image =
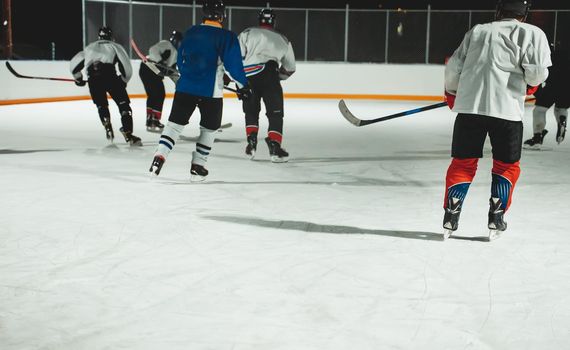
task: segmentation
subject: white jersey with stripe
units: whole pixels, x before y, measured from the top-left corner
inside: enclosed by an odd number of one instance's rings
[[[82,79],[82,74],[81,72],[84,67],[89,68],[93,63],[113,64],[118,63],[120,75],[125,82],[129,81],[132,75],[132,69],[131,62],[124,48],[120,45],[112,41],[106,40],[98,40],[88,45],[85,49],[74,56],[70,63],[70,69],[75,79]]]
[[[146,57],[150,60],[154,62],[163,64],[169,67],[171,67],[175,65],[177,61],[177,49],[173,46],[171,42],[167,40],[162,40],[150,47],[148,56]]]
[[[279,70],[281,80],[285,80],[295,72],[296,66],[294,52],[291,44],[285,36],[270,28],[262,27],[252,27],[244,30],[239,36],[239,39],[246,75],[249,76],[259,73],[264,69],[266,63],[270,61],[276,61],[280,67]]]
[[[548,68],[551,64],[549,44],[545,33],[538,27],[512,19],[504,19],[489,23],[476,25],[465,35],[464,40],[448,62],[445,71],[445,90],[456,95],[453,111],[458,113],[477,114],[514,121],[521,121],[524,113],[524,104],[527,85],[536,86],[544,82],[548,76]]]

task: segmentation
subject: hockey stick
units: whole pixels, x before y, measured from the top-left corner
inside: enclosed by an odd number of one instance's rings
[[[145,56],[137,45],[133,38],[131,40],[131,45],[137,55],[149,69],[155,73],[155,74],[160,75],[161,73],[160,69],[163,69],[169,72],[172,72],[172,74],[167,76],[175,83],[176,83],[180,75],[177,70],[170,67],[164,66],[150,60]],[[225,89],[232,92],[237,93],[237,90],[224,86],[224,90]]]
[[[338,106],[341,113],[350,123],[358,127],[367,125],[388,120],[422,112],[425,111],[442,107],[447,106],[447,102],[442,102],[398,113],[374,119],[368,120],[364,120],[360,119],[353,114],[348,108],[344,100],[340,100]]]
[[[8,61],[5,62],[7,68],[15,77],[20,78],[32,79],[43,80],[62,81],[71,82],[75,82],[75,79],[63,78],[46,77],[28,76],[20,74],[14,70],[14,69]]]

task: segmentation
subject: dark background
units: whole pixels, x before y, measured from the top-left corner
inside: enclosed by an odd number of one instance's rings
[[[81,0],[12,0],[12,27],[15,58],[51,58],[51,44],[55,44],[56,59],[68,59],[82,49],[82,15]],[[275,0],[270,2],[271,7],[332,8],[344,8],[348,2],[350,8],[415,9],[426,9],[429,3],[433,9],[474,9],[487,10],[494,9],[496,0],[457,0],[453,1],[445,0],[361,0],[357,1],[343,0]],[[570,0],[534,0],[533,9],[570,9]],[[264,7],[268,1],[244,0],[227,0],[226,6],[249,6]],[[192,3],[186,0],[172,0],[162,1],[156,0],[150,2],[179,3]],[[6,15],[2,12],[2,23]],[[2,25],[2,39],[4,36],[4,29]]]

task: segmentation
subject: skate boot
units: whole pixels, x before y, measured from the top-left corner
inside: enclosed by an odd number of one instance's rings
[[[501,233],[507,229],[507,224],[504,220],[504,210],[500,198],[496,198],[492,197],[490,200],[490,206],[488,216],[489,240],[489,242],[499,237],[500,233]]]
[[[449,238],[453,232],[458,229],[458,223],[461,211],[462,205],[462,200],[452,197],[448,199],[448,205],[445,209],[443,224],[444,231],[443,238],[445,240]]]
[[[523,147],[525,149],[536,150],[540,150],[542,147],[543,141],[545,136],[548,132],[549,131],[545,129],[540,133],[535,133],[533,137],[534,138],[529,139],[524,142]]]
[[[272,163],[283,163],[288,161],[289,155],[281,146],[279,142],[272,140],[268,137],[266,137],[265,140],[269,148],[270,155]]]
[[[153,114],[148,114],[147,117],[146,124],[146,128],[148,132],[159,133],[161,133],[164,126],[160,121],[160,120],[156,118]]]
[[[126,142],[131,146],[142,146],[142,142],[140,138],[132,134],[132,131],[125,131],[124,128],[120,128],[120,130],[124,137]]]
[[[257,133],[253,132],[251,134],[247,136],[247,141],[248,143],[245,150],[246,155],[248,155],[250,159],[254,159],[256,151],[257,143]]]
[[[564,140],[567,126],[567,116],[563,115],[559,117],[559,121],[558,126],[556,138],[557,143],[559,144]]]
[[[105,119],[102,123],[105,129],[106,136],[107,140],[112,143],[114,138],[114,134],[111,122],[109,119]]]
[[[207,176],[209,172],[208,171],[204,166],[196,164],[192,164],[191,167],[191,182],[199,182],[204,181]]]
[[[163,156],[157,155],[154,158],[150,168],[149,171],[151,174],[151,176],[158,176],[165,161],[165,159]]]

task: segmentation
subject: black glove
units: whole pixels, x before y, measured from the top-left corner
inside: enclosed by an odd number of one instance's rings
[[[238,88],[236,93],[239,100],[246,100],[250,98],[252,96],[253,92],[249,86],[245,86],[241,88]]]
[[[75,80],[75,85],[80,86],[80,87],[85,86],[87,82],[86,81],[82,79],[77,79],[79,80]]]

